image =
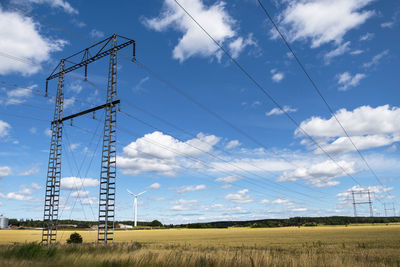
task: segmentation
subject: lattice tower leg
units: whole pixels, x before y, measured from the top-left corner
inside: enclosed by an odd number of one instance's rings
[[[63,117],[64,89],[64,74],[62,73],[59,77],[57,87],[57,91],[54,116],[54,122],[51,126],[51,140],[47,175],[45,197],[43,225],[42,236],[42,244],[48,246],[56,243],[59,206],[60,189],[61,169],[62,138],[62,123],[58,121]],[[64,61],[61,61],[60,66],[60,70],[63,71],[64,67]]]
[[[105,109],[105,118],[103,144],[101,162],[100,185],[99,204],[98,238],[98,242],[104,242],[105,245],[109,241],[114,241],[114,230],[115,208],[116,164],[116,106],[111,104],[116,98],[117,52],[115,48],[110,55],[110,59],[107,92],[107,103],[111,103]],[[112,43],[112,47],[116,47],[116,36],[114,36]]]

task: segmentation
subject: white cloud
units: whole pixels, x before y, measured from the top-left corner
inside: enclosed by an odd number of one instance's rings
[[[362,106],[350,111],[343,109],[336,112],[335,115],[352,138],[356,146],[362,149],[366,149],[389,145],[399,140],[400,124],[400,108],[387,105],[383,105],[375,108],[368,106]],[[346,135],[334,117],[328,119],[324,119],[319,117],[313,117],[300,123],[300,127],[309,135],[320,140],[322,147],[329,152],[346,152],[355,150],[351,143],[345,139]],[[295,136],[302,137],[302,131],[298,128],[295,132]],[[322,153],[317,148],[315,153]]]
[[[72,143],[71,145],[70,143],[69,150],[72,151],[73,151],[77,149],[80,145],[79,143]]]
[[[279,198],[271,202],[274,204],[289,204],[287,205],[293,204],[293,202],[287,199],[283,199]]]
[[[270,111],[266,113],[266,116],[277,115],[281,115],[285,113],[285,112],[288,113],[296,112],[298,110],[294,108],[289,107],[291,106],[283,106],[282,109],[278,108],[274,108]]]
[[[184,142],[178,140],[170,136],[158,131],[143,136],[123,148],[123,156],[117,157],[118,165],[125,174],[138,174],[142,172],[156,172],[165,175],[174,175],[180,168],[179,157],[192,156],[198,156],[211,151],[214,145],[218,143],[220,138],[213,135],[207,135],[200,133],[194,138]]]
[[[290,210],[293,212],[303,212],[307,211],[307,208],[294,208]]]
[[[225,197],[225,199],[236,203],[249,203],[253,201],[247,193],[250,191],[247,189],[242,189],[244,190],[240,190],[235,193],[227,194]]]
[[[103,32],[95,29],[92,29],[89,34],[91,34],[89,35],[93,38],[99,39],[104,37],[105,36]]]
[[[19,176],[28,176],[39,173],[39,168],[36,166],[35,166],[30,169],[26,171],[21,172],[20,171]]]
[[[364,53],[364,51],[359,49],[355,50],[354,50],[349,53],[352,55],[359,55],[363,53]]]
[[[217,178],[215,180],[216,182],[231,183],[236,181],[242,179],[242,177],[235,175],[230,176]]]
[[[279,83],[282,79],[283,81],[284,76],[284,73],[282,72],[277,71],[276,69],[273,69],[270,71],[272,75],[271,78],[274,82]]]
[[[0,61],[0,75],[6,75],[12,73],[20,73],[24,75],[30,75],[36,73],[41,70],[40,64],[50,59],[50,54],[53,52],[60,51],[67,42],[63,40],[52,40],[42,36],[38,31],[39,25],[33,21],[30,17],[25,17],[19,13],[4,11],[0,6],[0,38],[3,42],[0,42],[0,55],[2,59]]]
[[[154,183],[149,186],[148,187],[148,188],[153,189],[158,189],[162,186],[158,183]]]
[[[232,140],[224,147],[227,149],[231,149],[239,146],[242,144],[237,140]]]
[[[337,44],[341,43],[345,34],[349,31],[361,25],[375,13],[372,11],[361,10],[374,0],[305,0],[303,1],[290,1],[288,7],[279,15],[279,22],[286,30],[289,41],[304,40],[310,39],[312,48],[318,47],[325,43],[334,42]]]
[[[387,22],[381,23],[381,27],[384,28],[392,28],[394,25],[394,21],[389,21]]]
[[[89,191],[75,191],[73,192],[72,192],[70,196],[73,197],[81,197],[79,198],[87,197],[89,195]]]
[[[37,133],[37,128],[35,127],[31,127],[29,130],[30,133],[35,134]]]
[[[359,150],[363,150],[376,147],[388,146],[396,142],[400,141],[400,135],[391,136],[389,135],[367,135],[365,136],[353,136],[351,139],[356,145]],[[327,145],[322,146],[325,151],[329,153],[343,153],[350,152],[355,150],[348,137],[339,137],[334,141]],[[318,148],[315,152],[318,154],[324,153]]]
[[[351,42],[349,41],[338,46],[338,47],[331,51],[326,54],[325,53],[324,59],[326,64],[330,64],[330,63],[333,58],[344,54],[350,50],[349,46]]]
[[[60,185],[61,183],[61,188],[68,190],[76,190],[82,187],[86,187],[84,188],[91,187],[95,187],[99,185],[99,181],[97,179],[89,178],[68,177],[67,177],[63,178],[61,178]]]
[[[17,200],[21,201],[26,200],[31,200],[34,198],[31,196],[36,190],[41,189],[41,186],[40,186],[35,183],[30,184],[32,185],[23,185],[21,189],[19,191],[15,192],[10,192],[6,194],[0,192],[0,198],[6,199],[9,200]]]
[[[181,211],[188,210],[189,208],[188,206],[180,205],[175,205],[171,207],[171,210],[176,211]]]
[[[171,202],[174,206],[171,207],[171,210],[177,211],[181,211],[186,210],[193,209],[194,204],[198,203],[198,200],[193,200],[179,199],[179,200]]]
[[[7,122],[0,120],[0,138],[2,138],[8,136],[9,132],[9,131],[11,128],[10,124],[7,123]]]
[[[270,203],[270,200],[266,199],[264,199],[260,201],[260,204],[265,204]]]
[[[4,199],[11,200],[21,200],[19,201],[26,200],[31,200],[32,198],[32,196],[23,194],[16,192],[11,192],[6,194],[0,193],[0,197]]]
[[[79,13],[77,9],[73,8],[69,3],[69,2],[62,0],[12,0],[13,3],[22,5],[33,4],[46,4],[50,5],[53,8],[59,8],[63,10],[65,12],[71,14],[75,14],[75,15]]]
[[[147,158],[143,157],[143,158],[138,157],[132,158],[124,156],[117,156],[117,163],[123,174],[133,175],[137,175],[144,172],[154,172],[163,175],[170,176],[174,176],[179,169],[181,168],[179,164],[173,159],[169,159]]]
[[[198,200],[190,200],[180,199],[171,203],[174,204],[178,204],[180,205],[185,204],[189,204],[198,203]]]
[[[18,104],[26,102],[26,100],[32,96],[32,89],[33,89],[37,87],[36,83],[35,85],[30,85],[32,86],[22,88],[22,87],[7,91],[7,101],[4,103],[7,105]]]
[[[389,54],[389,50],[384,50],[384,51],[374,56],[371,60],[371,61],[364,63],[363,66],[365,68],[369,68],[375,65],[378,65],[381,59],[387,55]]]
[[[182,186],[175,189],[178,193],[183,193],[191,191],[197,191],[206,189],[206,186],[204,185],[191,185],[187,186]]]
[[[64,101],[64,109],[67,109],[73,106],[75,102],[76,98],[75,100],[75,97],[70,97],[72,98],[65,98]]]
[[[177,59],[182,62],[191,57],[195,56],[206,57],[215,56],[219,60],[221,56],[218,48],[178,5],[172,0],[165,0],[161,14],[158,17],[150,19],[144,19],[143,22],[146,26],[157,31],[164,31],[170,27],[184,34],[179,40],[173,51],[173,58]],[[221,44],[225,42],[232,42],[231,39],[237,35],[233,28],[237,22],[227,13],[224,2],[220,1],[208,7],[204,5],[202,0],[181,0],[180,3],[216,41]],[[241,41],[236,38],[233,42],[231,49],[235,56],[238,56],[246,41]]]
[[[314,164],[308,167],[301,167],[291,172],[286,172],[277,179],[279,181],[295,181],[299,179],[305,179],[310,184],[314,187],[328,187],[338,185],[340,182],[332,179],[339,177],[346,176],[347,174],[351,174],[355,173],[354,167],[355,163],[342,160],[337,162],[337,164],[334,162],[329,160],[321,163]]]
[[[348,72],[344,72],[344,73],[337,75],[338,83],[342,86],[338,89],[341,91],[345,91],[348,90],[349,87],[355,87],[359,85],[360,81],[366,77],[366,75],[361,73],[358,73],[353,76]]]
[[[82,87],[81,81],[76,81],[74,82],[70,85],[68,89],[69,89],[73,92],[79,94],[83,89],[83,85]]]
[[[234,58],[238,58],[241,52],[248,46],[253,46],[257,47],[258,46],[256,42],[253,39],[253,35],[249,33],[248,38],[244,39],[242,37],[238,37],[235,41],[233,41],[229,44],[229,48],[231,56]]]
[[[138,92],[144,90],[142,86],[144,86],[142,85],[150,79],[147,75],[147,77],[142,78],[139,82],[133,89],[133,91]]]
[[[365,41],[372,40],[374,38],[375,34],[373,33],[371,33],[367,32],[367,33],[363,35],[360,37],[360,41]]]
[[[0,178],[3,178],[11,174],[11,168],[7,166],[1,166],[0,169]]]
[[[44,134],[49,137],[51,137],[52,133],[51,129],[48,128],[44,130]]]

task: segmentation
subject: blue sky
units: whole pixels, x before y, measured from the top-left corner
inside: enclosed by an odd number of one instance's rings
[[[139,199],[139,220],[159,220],[165,223],[178,223],[225,220],[242,220],[306,216],[353,215],[350,190],[360,191],[368,189],[373,193],[374,213],[384,215],[382,203],[398,204],[400,159],[398,149],[400,139],[399,76],[399,36],[400,4],[394,1],[362,0],[292,0],[263,2],[351,138],[377,177],[369,169],[272,27],[256,1],[179,0],[181,4],[233,58],[239,62],[300,126],[295,124],[257,88],[183,11],[173,0],[153,1],[97,1],[95,6],[85,1],[11,0],[0,3],[0,213],[12,218],[42,218],[44,189],[50,140],[48,131],[53,114],[56,80],[50,83],[48,99],[44,97],[45,80],[59,60],[115,33],[136,40],[136,57],[147,69],[129,60],[131,49],[122,50],[118,57],[118,94],[121,101],[121,111],[118,115],[118,145],[117,220],[130,220],[133,216],[133,201],[125,189],[138,193],[147,190]],[[95,119],[88,114],[64,125],[63,171],[60,218],[96,220],[100,153],[98,143],[102,133],[102,113],[98,112]],[[83,81],[83,69],[67,75],[65,83],[66,99],[65,114],[71,114],[104,103],[108,65],[108,57],[89,66],[87,83]],[[368,215],[368,207],[360,206],[359,215]],[[367,195],[359,194],[356,201],[363,201]],[[303,133],[314,139],[325,153]]]

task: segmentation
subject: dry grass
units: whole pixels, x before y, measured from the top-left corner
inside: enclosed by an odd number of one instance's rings
[[[15,246],[1,246],[0,266],[27,266],[31,265],[44,266],[216,266],[369,266],[400,266],[400,226],[390,226],[365,226],[298,228],[251,229],[244,228],[234,229],[169,230],[135,231],[117,231],[116,238],[119,243],[106,247],[87,243],[80,246],[59,245],[54,253],[45,252],[35,253],[42,256],[34,258],[14,255],[26,255],[10,252]],[[19,230],[0,231],[0,243],[5,243],[38,241],[41,231]],[[93,242],[97,236],[95,231],[80,231],[85,242]],[[70,231],[66,231],[63,240],[69,237]]]

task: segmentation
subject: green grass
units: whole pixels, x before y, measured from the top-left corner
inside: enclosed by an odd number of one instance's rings
[[[400,266],[400,226],[358,226],[356,227],[321,227],[265,229],[227,229],[181,230],[132,231],[121,231],[117,236],[118,240],[126,242],[115,243],[106,246],[88,242],[94,233],[90,232],[82,233],[84,244],[62,244],[48,248],[40,246],[36,243],[0,245],[0,266],[151,266],[251,266],[349,266],[353,267],[364,266]],[[0,231],[0,241],[3,236]]]

